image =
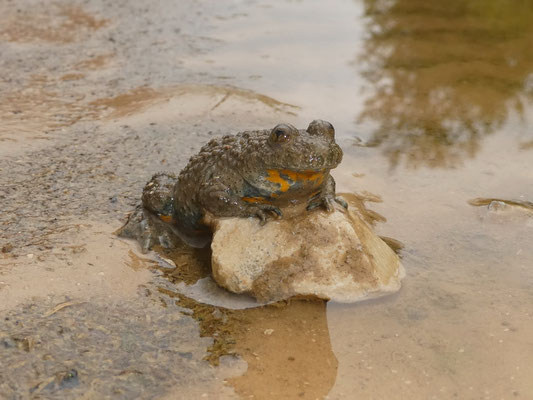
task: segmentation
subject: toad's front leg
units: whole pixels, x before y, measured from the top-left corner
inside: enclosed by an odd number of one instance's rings
[[[308,203],[307,210],[309,211],[319,206],[325,208],[329,212],[334,211],[333,202],[336,202],[346,209],[349,207],[347,203],[341,196],[336,196],[335,189],[335,182],[332,176],[328,174],[328,176],[321,191],[315,195],[310,199]]]
[[[262,226],[266,223],[269,217],[273,215],[281,217],[282,213],[279,208],[269,203],[268,200],[262,197],[250,197],[244,196],[232,189],[222,182],[218,181],[204,185],[199,192],[199,199],[202,208],[217,217],[256,217],[260,219]]]

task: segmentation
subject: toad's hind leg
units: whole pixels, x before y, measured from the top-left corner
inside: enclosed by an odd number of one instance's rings
[[[144,187],[142,197],[142,206],[160,217],[164,221],[169,223],[174,211],[174,200],[173,196],[174,190],[177,180],[176,176],[172,174],[162,173],[156,173]]]
[[[140,244],[142,253],[146,253],[156,245],[160,245],[165,248],[176,247],[179,241],[170,224],[165,223],[152,212],[142,206],[138,206],[130,216],[125,224],[114,233],[120,237],[135,239]]]
[[[175,176],[171,174],[159,173],[152,177],[143,189],[142,202],[129,217],[125,225],[115,232],[118,236],[123,237],[136,239],[141,246],[142,253],[145,253],[155,245],[160,245],[164,247],[172,247],[176,241],[170,226],[164,222],[172,222],[173,206],[173,191],[176,180]]]

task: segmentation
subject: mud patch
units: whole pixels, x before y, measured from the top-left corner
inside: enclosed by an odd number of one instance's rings
[[[533,213],[533,202],[526,201],[520,200],[510,200],[494,198],[477,198],[469,201],[468,204],[475,206],[487,206],[491,210],[503,210],[507,207],[518,208]]]
[[[0,358],[4,367],[0,371],[0,394],[8,398],[20,396],[27,398],[108,398],[112,397],[149,399],[167,394],[170,398],[176,395],[175,386],[179,387],[177,393],[186,398],[199,398],[204,394],[225,398],[232,398],[232,391],[221,384],[223,378],[239,372],[242,368],[226,368],[224,373],[212,370],[202,358],[210,339],[198,339],[196,323],[191,319],[180,314],[174,307],[164,308],[151,297],[139,296],[134,304],[96,301],[73,305],[47,316],[46,311],[54,304],[52,300],[42,301],[5,314],[0,322]]]
[[[199,84],[185,84],[166,88],[157,89],[146,87],[141,87],[111,98],[103,98],[94,101],[90,104],[98,109],[107,110],[107,118],[114,119],[129,116],[140,113],[151,107],[160,106],[165,103],[169,104],[157,114],[165,113],[184,115],[194,115],[213,112],[215,110],[226,113],[234,107],[235,103],[253,103],[265,107],[269,110],[294,115],[298,107],[290,104],[284,103],[270,97],[251,91],[230,86],[222,86]]]
[[[148,282],[152,275],[148,270],[158,265],[155,261],[139,255],[132,251],[130,246],[112,235],[112,228],[104,224],[88,221],[72,224],[67,231],[55,233],[61,236],[68,235],[68,239],[64,237],[62,245],[58,245],[49,253],[29,253],[22,257],[13,258],[6,252],[0,260],[0,310],[7,310],[25,302],[31,298],[46,298],[50,296],[67,296],[80,300],[101,297],[118,299],[132,297],[136,292],[138,286]]]
[[[163,259],[168,262],[171,268],[162,268],[160,269],[166,279],[175,284],[182,282],[188,285],[192,285],[200,279],[210,276],[211,268],[211,252],[209,247],[203,249],[193,248],[183,243],[179,247],[173,248],[164,248],[160,246],[155,246],[154,249]]]
[[[7,41],[20,43],[37,42],[68,43],[78,40],[84,36],[109,24],[109,20],[98,18],[86,12],[80,6],[65,4],[49,4],[51,5],[33,7],[30,9],[21,9],[13,6],[11,10],[6,7],[7,10],[0,19],[0,38]]]
[[[369,225],[374,226],[379,222],[386,222],[386,218],[380,214],[372,210],[367,207],[366,202],[380,203],[382,200],[380,196],[368,192],[354,193],[348,193],[344,192],[342,193],[338,193],[338,195],[344,198],[352,208],[354,208],[360,217]]]
[[[96,117],[94,110],[89,109],[82,103],[86,96],[78,92],[71,92],[59,91],[58,82],[81,79],[82,75],[68,74],[57,79],[44,75],[32,75],[24,87],[4,92],[0,97],[0,116],[2,123],[0,130],[0,140],[17,143],[24,142],[31,146],[35,140],[46,141],[52,138],[52,133],[61,128],[65,128],[83,120],[92,119]],[[0,152],[10,153],[11,147],[4,147]],[[20,144],[16,147],[20,149]]]
[[[60,77],[60,80],[65,81],[70,81],[83,79],[85,76],[84,74],[74,73],[68,73],[70,74],[66,74]]]
[[[114,53],[105,53],[107,54],[102,54],[89,58],[78,63],[74,65],[74,68],[84,70],[95,70],[100,69],[109,64],[115,55]]]
[[[101,109],[109,109],[108,118],[118,118],[140,112],[150,106],[162,102],[167,101],[171,96],[164,90],[158,90],[146,87],[142,87],[131,90],[127,93],[121,94],[117,96],[109,98],[104,98],[93,101],[91,105]]]
[[[532,150],[533,148],[533,141],[529,141],[527,142],[521,143],[519,147],[520,147],[521,150]]]

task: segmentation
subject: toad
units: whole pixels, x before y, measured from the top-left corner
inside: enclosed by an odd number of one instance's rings
[[[257,217],[263,225],[271,217],[283,217],[283,207],[304,202],[308,211],[320,207],[332,212],[334,201],[346,208],[348,204],[335,194],[335,181],[329,172],[342,161],[342,151],[335,141],[334,127],[327,121],[315,120],[305,129],[297,129],[289,124],[280,124],[269,130],[248,131],[213,139],[201,148],[200,152],[192,157],[177,178],[172,175],[162,173],[154,175],[143,191],[141,210],[134,214],[119,234],[138,237],[137,233],[132,235],[130,223],[140,223],[145,218],[138,215],[140,211],[147,210],[161,220],[170,224],[181,237],[204,237],[209,231],[206,217]],[[152,245],[153,239],[145,237],[143,249]]]

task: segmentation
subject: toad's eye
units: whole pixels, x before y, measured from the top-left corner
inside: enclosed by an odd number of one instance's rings
[[[327,137],[334,139],[335,133],[334,127],[330,122],[321,120],[313,120],[310,124],[307,130],[308,133],[312,135]]]
[[[272,138],[274,142],[287,142],[290,138],[290,133],[281,129],[276,129],[272,134]]]
[[[273,129],[272,129],[270,137],[271,142],[276,143],[285,143],[290,141],[292,136],[292,132],[289,126],[287,125],[282,124],[277,126]]]

